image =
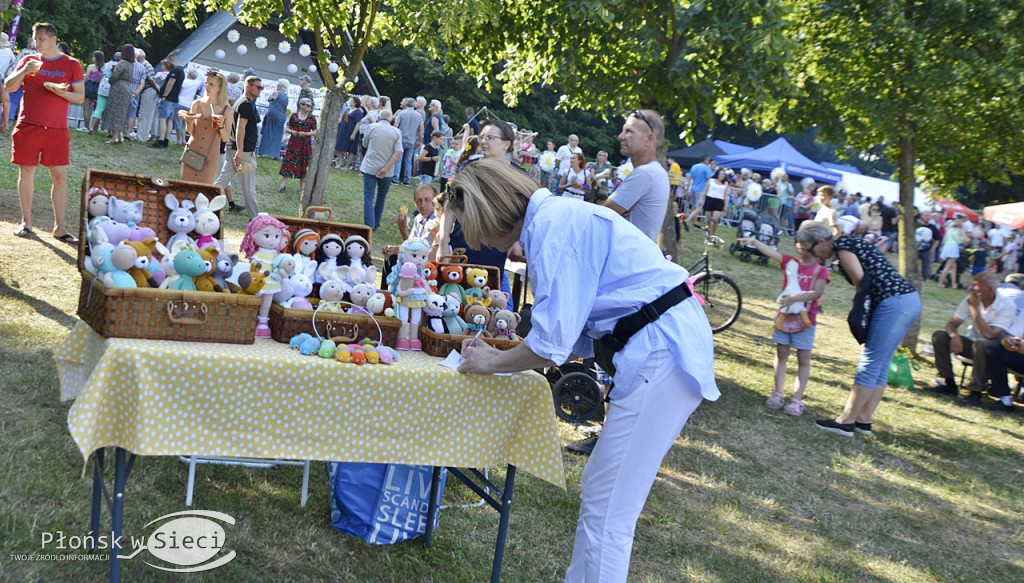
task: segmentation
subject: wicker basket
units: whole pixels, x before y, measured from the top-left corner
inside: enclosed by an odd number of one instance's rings
[[[118,337],[250,344],[254,342],[260,300],[255,296],[142,288],[105,288],[84,266],[88,246],[84,223],[80,226],[78,264],[82,279],[78,310],[78,315],[100,334],[106,337]],[[144,202],[142,225],[153,229],[161,241],[167,241],[172,234],[166,226],[169,211],[163,203],[166,193],[190,200],[200,193],[211,199],[222,193],[221,188],[214,185],[156,178],[87,168],[82,187],[81,217],[87,217],[88,189],[101,186],[111,195],[123,200]],[[222,238],[222,230],[216,237]]]
[[[461,350],[463,340],[472,336],[445,334],[439,334],[428,328],[421,326],[418,333],[424,352],[432,356],[447,357],[452,350]],[[500,350],[507,350],[522,342],[503,339],[485,338],[481,336],[477,342],[484,342]]]
[[[286,308],[276,303],[271,306],[269,323],[273,339],[279,342],[288,343],[292,337],[302,333],[306,333],[316,336],[318,331],[323,336],[346,336],[360,339],[367,337],[380,341],[384,346],[395,347],[401,322],[394,318],[376,318],[377,325],[373,324],[375,319],[369,316],[321,311],[317,314],[317,330],[313,326],[313,310]],[[309,299],[315,308],[319,302],[315,299]],[[377,326],[380,327],[382,338],[378,338]]]

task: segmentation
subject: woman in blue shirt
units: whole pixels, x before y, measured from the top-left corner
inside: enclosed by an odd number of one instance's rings
[[[582,475],[580,514],[572,559],[564,581],[626,581],[635,526],[662,461],[690,415],[703,399],[716,400],[720,395],[714,379],[712,333],[700,305],[689,291],[687,270],[665,259],[657,245],[633,225],[608,208],[553,195],[503,160],[485,159],[468,166],[450,184],[446,207],[460,222],[469,247],[489,246],[504,251],[521,242],[529,265],[535,301],[532,313],[532,329],[521,344],[502,352],[482,343],[463,346],[464,363],[458,369],[465,373],[491,373],[519,371],[564,363],[575,356],[590,357],[597,349],[614,364],[614,384],[608,396],[610,404],[602,433]],[[637,314],[659,314],[652,322]]]

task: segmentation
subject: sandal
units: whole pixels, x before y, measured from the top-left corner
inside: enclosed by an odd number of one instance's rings
[[[784,413],[795,416],[800,416],[804,411],[804,404],[799,400],[795,399],[791,399],[789,403],[783,408]]]
[[[23,225],[17,230],[13,234],[18,237],[25,238],[33,237],[35,234],[33,230]]]
[[[59,241],[72,245],[76,245],[79,241],[74,236],[69,233],[66,233],[57,237],[55,234],[54,238]]]
[[[280,186],[277,190],[278,193],[282,193],[285,192],[286,188],[286,186]]]
[[[771,409],[778,409],[782,408],[784,403],[784,399],[783,395],[773,393],[765,402],[765,406]]]

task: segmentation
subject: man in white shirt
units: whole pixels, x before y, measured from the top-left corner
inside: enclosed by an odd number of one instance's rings
[[[578,146],[579,138],[574,134],[568,135],[568,144],[561,146],[556,153],[556,167],[560,173],[564,173],[570,166],[570,160],[573,154],[582,154],[582,149]]]
[[[9,37],[6,32],[0,32],[0,75],[6,75],[7,72],[15,62],[15,56],[13,51],[10,47]]]
[[[986,350],[987,356],[989,378],[991,382],[990,395],[1000,401],[990,404],[986,408],[1008,412],[1014,412],[1013,398],[1010,391],[1007,375],[1010,370],[1020,374],[1024,374],[1024,321],[1024,311],[1021,311],[1007,330],[998,343],[991,344]]]
[[[621,154],[631,160],[634,168],[604,204],[624,217],[655,242],[663,224],[670,196],[670,188],[667,171],[656,159],[657,149],[664,141],[664,126],[660,115],[653,110],[638,110],[629,114],[619,136]]]
[[[952,354],[973,360],[972,379],[967,388],[971,391],[969,396],[958,403],[968,405],[980,405],[981,394],[988,379],[986,348],[992,344],[997,344],[1000,338],[1013,322],[1016,315],[1016,306],[1012,301],[995,291],[999,284],[998,276],[991,272],[983,272],[973,277],[969,295],[961,301],[953,316],[947,323],[944,329],[934,332],[932,336],[936,366],[940,378],[932,380],[933,391],[942,394],[958,395],[951,359]],[[968,337],[963,337],[958,334],[959,325],[968,320],[973,330],[968,330]]]

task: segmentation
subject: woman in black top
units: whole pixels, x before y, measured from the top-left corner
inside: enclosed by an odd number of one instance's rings
[[[820,222],[805,222],[797,233],[797,244],[810,251],[820,259],[829,261],[838,256],[841,274],[856,288],[868,281],[872,309],[867,339],[862,350],[851,392],[843,412],[835,418],[815,421],[819,428],[850,437],[855,432],[870,436],[872,416],[881,400],[887,384],[887,374],[890,362],[905,335],[921,311],[921,300],[916,290],[895,269],[876,247],[863,239],[846,236],[835,238],[830,228]]]

